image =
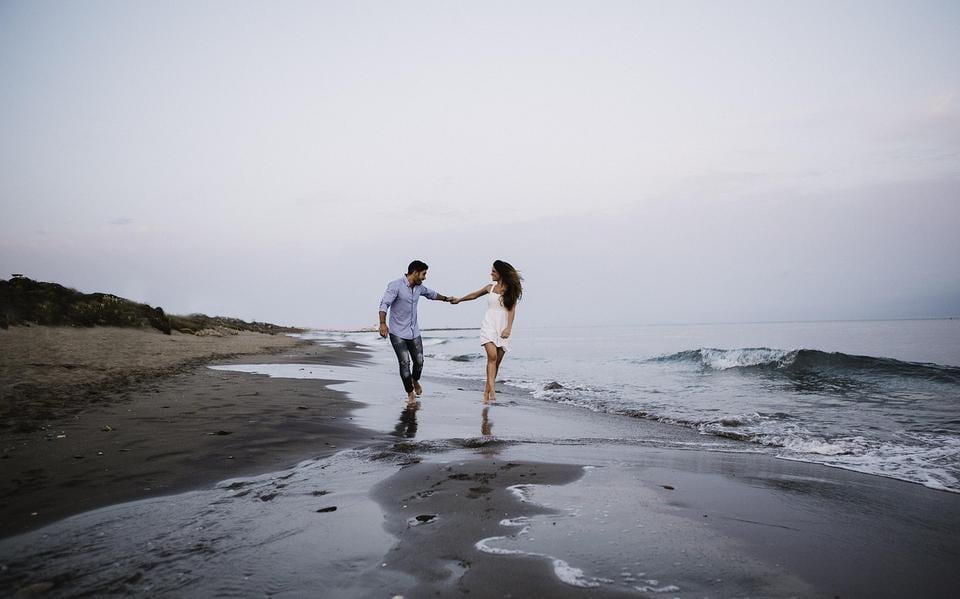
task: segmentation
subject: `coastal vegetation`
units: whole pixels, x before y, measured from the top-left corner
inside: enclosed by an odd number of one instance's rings
[[[173,331],[197,335],[220,335],[246,331],[270,334],[299,332],[299,329],[260,322],[249,322],[239,319],[201,314],[169,315],[160,307],[154,307],[107,293],[83,293],[56,283],[36,281],[21,275],[14,275],[8,280],[0,280],[0,327],[37,325],[83,327],[106,326],[132,328],[153,328],[169,334]]]

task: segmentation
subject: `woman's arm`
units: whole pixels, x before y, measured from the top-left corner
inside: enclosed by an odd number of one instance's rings
[[[478,290],[459,298],[454,297],[450,299],[450,303],[454,304],[458,304],[462,301],[468,301],[476,299],[488,293],[490,288],[493,285],[487,285],[482,288]]]
[[[512,327],[516,311],[516,305],[514,308],[508,311],[508,321],[507,326],[502,332],[500,336],[505,339],[509,337],[512,331]]]

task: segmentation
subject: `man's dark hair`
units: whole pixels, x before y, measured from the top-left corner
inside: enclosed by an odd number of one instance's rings
[[[411,274],[415,272],[424,271],[428,269],[428,265],[420,260],[414,260],[409,264],[408,269],[406,274]]]

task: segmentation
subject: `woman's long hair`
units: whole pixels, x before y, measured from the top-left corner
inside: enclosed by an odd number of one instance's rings
[[[493,267],[500,276],[500,283],[505,288],[502,297],[503,306],[508,310],[512,310],[515,306],[522,296],[522,278],[517,270],[510,264],[504,261],[498,260],[494,260]]]

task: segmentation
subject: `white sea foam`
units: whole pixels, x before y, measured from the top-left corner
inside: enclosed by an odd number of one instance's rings
[[[517,537],[528,536],[530,532],[532,523],[531,518],[524,516],[511,518],[502,519],[499,524],[505,527],[517,527],[521,529],[513,537],[501,536],[487,537],[476,542],[474,546],[478,550],[487,554],[504,556],[517,555],[542,558],[550,560],[554,573],[559,580],[569,585],[582,588],[594,588],[599,586],[601,581],[595,578],[587,578],[582,569],[574,567],[564,560],[542,553],[518,549],[510,549],[496,546],[495,543],[509,543],[515,541]],[[516,484],[506,488],[523,503],[530,503],[533,485],[527,484]]]
[[[527,503],[531,502],[532,489],[532,485],[526,484],[519,484],[506,487],[510,492],[522,502]]]
[[[960,492],[960,438],[951,434],[945,434],[899,431],[884,440],[860,434],[830,437],[818,434],[799,424],[761,417],[745,415],[739,418],[724,419],[723,423],[703,423],[697,427],[703,434],[712,434],[749,441],[774,450],[779,458],[820,464],[917,483],[934,489]]]
[[[582,569],[571,566],[565,561],[542,553],[532,552],[516,549],[509,549],[493,546],[492,543],[499,542],[510,542],[510,537],[496,536],[482,539],[474,544],[477,550],[488,554],[506,556],[510,555],[545,558],[551,561],[554,572],[558,579],[569,585],[582,588],[595,588],[600,584],[597,580],[586,577]]]
[[[715,349],[705,348],[700,350],[701,358],[704,366],[714,370],[724,370],[775,363],[782,363],[790,353],[784,350],[764,348],[722,349]]]
[[[499,536],[495,536],[482,539],[476,542],[474,546],[478,550],[484,553],[495,555],[540,555],[538,554],[529,554],[520,550],[506,549],[492,546],[491,543],[498,541],[502,541],[509,540],[509,537]]]
[[[868,445],[866,438],[859,436],[833,440],[829,441],[823,438],[792,435],[771,435],[758,437],[763,444],[781,447],[786,451],[798,454],[808,454],[824,456],[832,456],[853,455],[864,450]]]
[[[526,517],[517,517],[515,518],[504,519],[499,522],[500,526],[515,527],[523,527],[529,525],[530,520]]]
[[[953,436],[925,433],[903,433],[898,434],[896,441],[880,442],[862,437],[852,437],[828,441],[820,440],[798,440],[788,443],[789,447],[777,456],[788,460],[811,462],[854,471],[914,482],[933,489],[955,492],[960,492],[960,440]]]
[[[553,559],[553,566],[555,575],[562,581],[569,585],[582,588],[594,588],[599,586],[599,582],[586,578],[582,570],[571,566],[563,560],[557,559]]]
[[[647,581],[655,583],[652,585],[635,586],[634,589],[641,592],[648,593],[657,593],[676,592],[680,590],[680,587],[673,585],[666,585],[662,587],[655,587],[656,581]]]

